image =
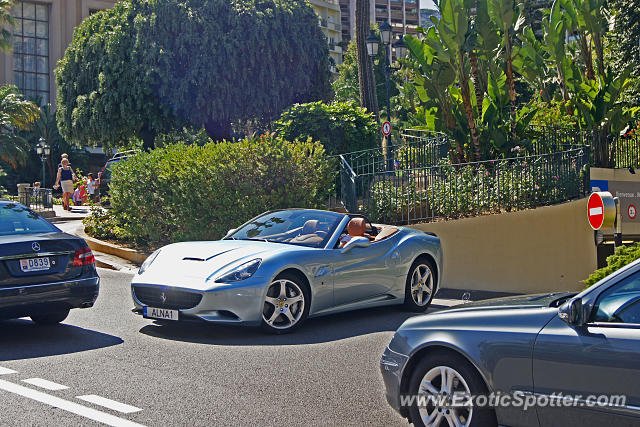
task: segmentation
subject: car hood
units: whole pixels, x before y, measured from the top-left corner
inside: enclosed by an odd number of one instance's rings
[[[458,311],[496,310],[503,309],[526,308],[558,307],[560,301],[564,302],[568,298],[575,296],[575,292],[558,292],[554,293],[523,295],[489,299],[466,303],[454,306],[446,311]]]
[[[404,335],[412,330],[427,330],[452,333],[452,331],[501,331],[510,330],[537,334],[546,323],[557,315],[559,303],[574,295],[574,293],[565,292],[561,293],[529,295],[492,299],[469,303],[432,313],[413,317],[404,322],[398,331],[398,335]]]
[[[142,275],[136,276],[132,282],[139,283],[162,284],[178,286],[201,288],[208,282],[212,282],[219,276],[246,262],[258,258],[263,260],[276,252],[281,253],[285,251],[310,249],[303,247],[269,242],[255,241],[222,240],[218,241],[187,242],[172,244],[161,248],[158,256]],[[260,268],[255,275],[260,276]]]

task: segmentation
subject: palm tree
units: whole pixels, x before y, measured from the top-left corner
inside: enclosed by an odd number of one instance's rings
[[[14,24],[14,20],[12,16],[12,12],[13,2],[9,0],[0,0],[0,28],[2,28],[0,35],[0,51],[5,53],[12,50],[11,33],[7,28],[11,28]]]
[[[0,158],[9,164],[15,169],[26,160],[30,148],[28,142],[16,133],[20,130],[30,130],[34,122],[39,116],[40,111],[37,105],[25,99],[19,92],[18,87],[7,85],[0,87]]]

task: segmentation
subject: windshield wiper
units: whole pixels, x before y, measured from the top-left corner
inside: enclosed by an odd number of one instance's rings
[[[266,239],[256,238],[245,238],[243,239],[238,239],[236,240],[240,240],[257,241],[268,242],[270,241]]]

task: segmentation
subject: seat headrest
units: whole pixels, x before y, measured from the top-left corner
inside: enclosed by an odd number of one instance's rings
[[[363,236],[366,232],[366,222],[364,218],[352,218],[349,222],[347,226],[347,231],[349,235],[354,236]]]
[[[319,220],[308,220],[304,224],[300,234],[304,235],[307,234],[314,234],[316,233]]]

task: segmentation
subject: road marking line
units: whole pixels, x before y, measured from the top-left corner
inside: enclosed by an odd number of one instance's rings
[[[43,379],[39,378],[31,378],[22,380],[23,382],[45,389],[53,391],[63,390],[68,389],[68,387],[60,384]]]
[[[0,375],[13,374],[18,372],[7,368],[1,367],[0,368]]]
[[[142,409],[129,405],[125,404],[109,399],[96,395],[86,395],[82,396],[77,396],[77,398],[88,402],[92,403],[126,414],[141,411]]]
[[[4,380],[0,380],[0,389],[12,393],[52,406],[83,417],[115,427],[145,427],[140,424],[103,412],[60,398]]]

